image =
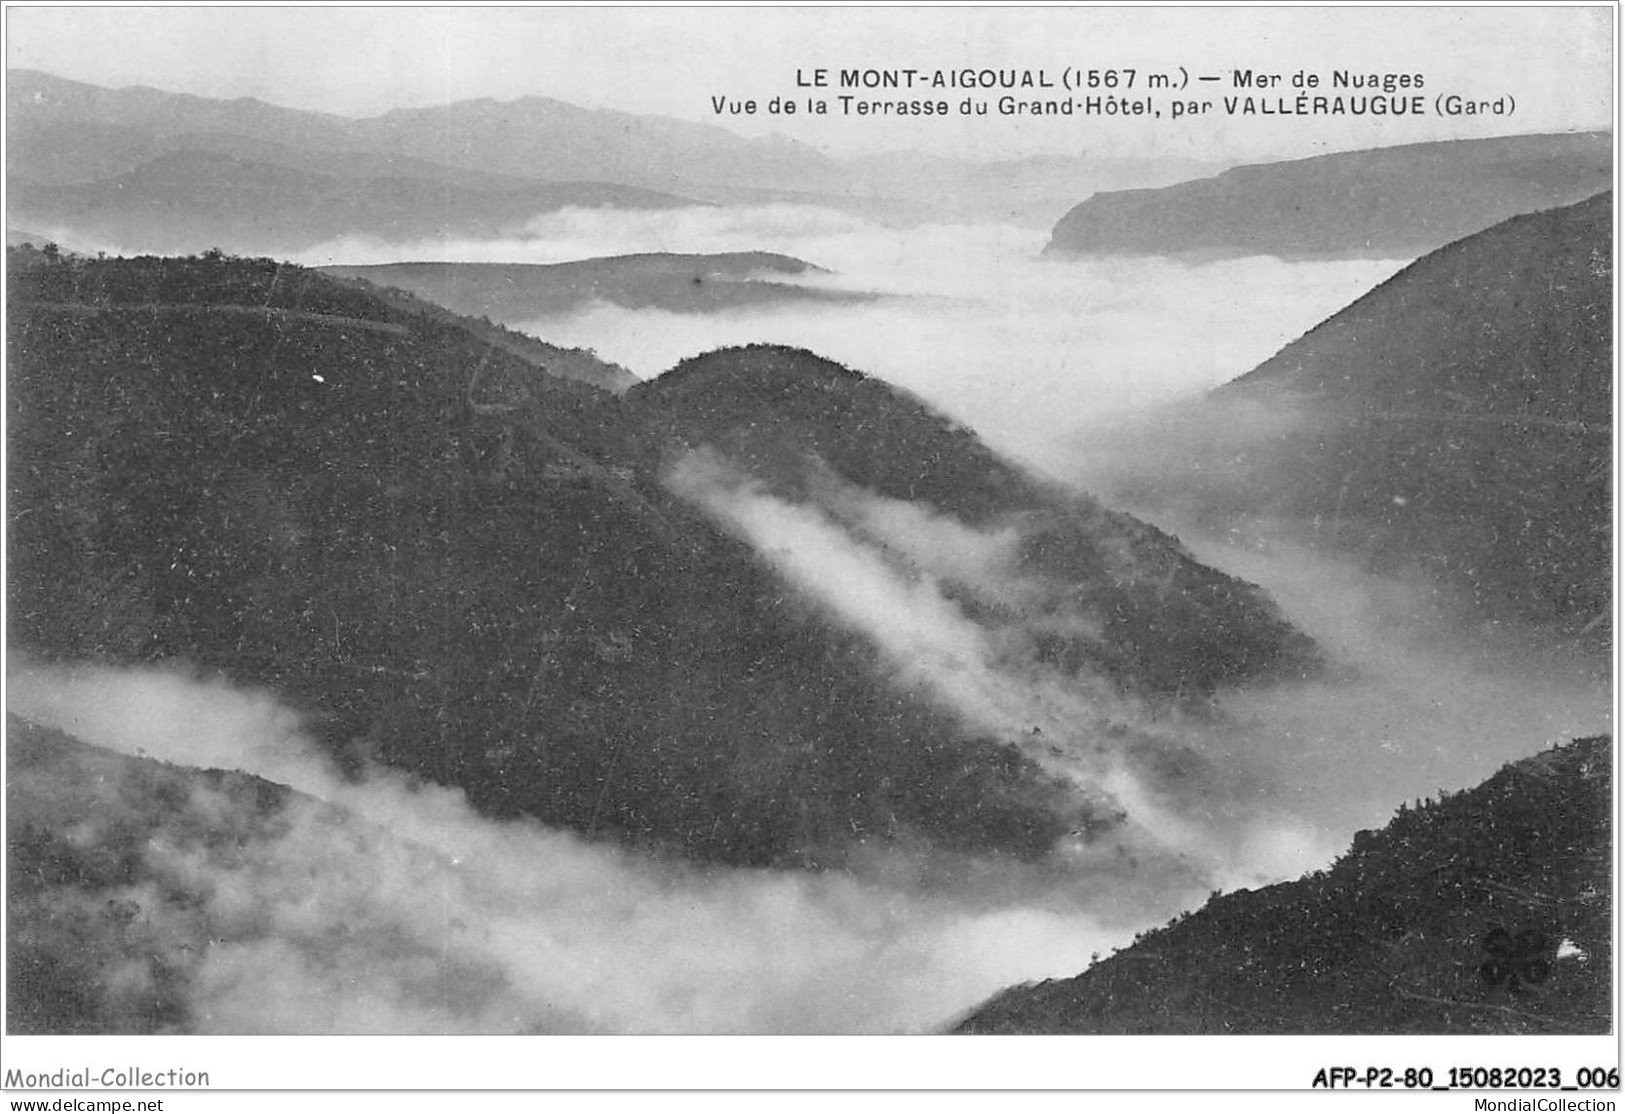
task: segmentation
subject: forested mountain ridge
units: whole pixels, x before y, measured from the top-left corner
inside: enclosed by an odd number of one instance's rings
[[[1214,393],[1216,403],[1267,408],[1290,418],[1285,434],[1249,452],[1251,496],[1272,511],[1315,522],[1319,537],[1365,554],[1380,567],[1411,559],[1465,591],[1489,615],[1546,623],[1606,639],[1611,628],[1613,338],[1613,194],[1605,192],[1573,206],[1519,216],[1431,253],[1312,330],[1251,372]]]
[[[1507,766],[1479,786],[1402,808],[1383,830],[1357,832],[1352,849],[1328,869],[1293,882],[1213,897],[1205,906],[1151,932],[1074,978],[1010,989],[977,1009],[957,1027],[965,1033],[1243,1033],[1252,1034],[1607,1033],[1612,1025],[1612,739],[1596,738],[1567,743]]]

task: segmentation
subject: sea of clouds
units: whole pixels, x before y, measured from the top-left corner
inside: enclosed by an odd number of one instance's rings
[[[549,263],[641,252],[771,251],[799,258],[833,273],[798,279],[810,286],[886,295],[857,305],[789,301],[710,315],[631,309],[600,302],[566,315],[508,322],[560,345],[589,348],[649,379],[685,357],[726,345],[771,342],[801,346],[906,387],[972,425],[997,447],[1047,470],[1066,466],[1076,426],[1209,388],[1244,372],[1399,269],[1405,260],[1292,263],[1265,257],[1195,263],[1154,257],[1065,261],[1041,256],[1048,234],[1012,224],[928,224],[902,229],[818,206],[777,205],[636,212],[575,208],[538,217],[516,238],[500,242],[431,241],[404,245],[346,239],[305,252],[301,262],[358,264],[420,259]]]
[[[104,747],[186,765],[244,770],[299,789],[284,826],[235,858],[149,846],[145,865],[154,878],[192,880],[201,902],[158,917],[171,939],[199,942],[190,1003],[203,1028],[225,1032],[884,1032],[932,1029],[1011,982],[1068,974],[1219,888],[1280,880],[1327,863],[1360,827],[1379,825],[1405,800],[1478,782],[1503,762],[1609,726],[1609,688],[1559,647],[1465,622],[1424,581],[1378,577],[1251,521],[1220,530],[1168,508],[1138,508],[1178,534],[1200,559],[1262,585],[1327,654],[1329,670],[1311,681],[1221,694],[1200,717],[1159,718],[1088,676],[1071,683],[1026,667],[1005,633],[967,618],[964,596],[1018,616],[1039,590],[1012,571],[1016,526],[978,529],[834,483],[807,504],[777,499],[702,450],[665,477],[669,487],[758,551],[792,592],[876,643],[899,683],[926,690],[971,726],[1005,737],[1125,810],[1139,869],[1125,872],[1083,859],[1024,867],[984,861],[927,886],[903,847],[836,874],[705,868],[654,860],[527,822],[496,823],[474,814],[456,791],[412,784],[387,769],[341,778],[274,697],[197,677],[178,665],[118,672],[14,660],[8,679],[10,709]],[[805,284],[880,295],[862,303],[775,302],[716,314],[632,310],[606,303],[521,324],[552,343],[590,348],[646,377],[716,346],[756,341],[799,345],[904,386],[1048,477],[1086,488],[1154,463],[1098,433],[1237,376],[1398,270],[1405,261],[1309,262],[1043,259],[1044,234],[1000,224],[887,227],[829,209],[772,206],[637,213],[577,209],[538,218],[503,243],[329,243],[299,261],[349,264],[424,259],[545,263],[645,251],[780,251],[828,269]],[[1176,792],[1124,759],[1080,744],[1111,723],[1191,751],[1214,776],[1212,787]]]

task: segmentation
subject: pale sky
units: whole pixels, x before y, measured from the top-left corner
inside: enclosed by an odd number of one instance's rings
[[[250,96],[287,106],[358,116],[464,98],[546,95],[578,104],[716,123],[750,136],[778,132],[837,153],[909,148],[1003,158],[1046,152],[1191,155],[1299,154],[1421,140],[1611,126],[1614,18],[1611,7],[1128,6],[1116,7],[439,8],[435,7],[54,7],[8,6],[6,63],[103,85],[139,84],[215,97]],[[1216,102],[1200,119],[1066,118],[892,119],[767,115],[773,96],[808,97],[796,84],[797,71],[858,67],[948,69],[963,67],[1041,70],[1057,83],[1066,68],[1136,68],[1142,96],[1146,73],[1191,73],[1190,95]],[[1332,70],[1421,75],[1427,112],[1420,118],[1225,117],[1218,101],[1238,93],[1230,81],[1200,86],[1198,73],[1227,75],[1237,67],[1282,74],[1284,86],[1265,95],[1296,95],[1290,76],[1301,69],[1329,81]],[[1513,107],[1512,116],[1440,117],[1434,107],[1441,92]],[[756,117],[717,116],[711,97],[758,101]],[[962,101],[964,91],[888,94]],[[841,89],[820,90],[836,114]]]

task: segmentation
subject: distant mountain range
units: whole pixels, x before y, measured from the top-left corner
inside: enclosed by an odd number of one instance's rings
[[[301,250],[346,237],[406,243],[452,238],[499,239],[526,236],[525,221],[566,207],[662,209],[699,204],[677,196],[602,182],[517,183],[475,188],[428,176],[365,177],[348,174],[317,173],[208,151],[184,151],[164,155],[112,178],[84,184],[46,184],[13,175],[9,195],[12,212],[39,226],[71,229],[75,236],[137,252],[187,255],[223,245],[251,255]]]
[[[1576,133],[1413,144],[1333,154],[1292,161],[1235,167],[1217,175],[1162,188],[1099,192],[1075,206],[1055,225],[1047,255],[1142,254],[1188,257],[1272,255],[1288,258],[1413,258],[1518,214],[1574,203],[1612,186],[1613,140],[1609,133]]]
[[[568,206],[663,208],[678,204],[803,204],[837,208],[900,224],[942,219],[1010,220],[1044,226],[1081,191],[1133,184],[1165,184],[1212,167],[1186,159],[1038,158],[986,164],[904,153],[841,161],[785,138],[746,139],[719,127],[659,117],[593,110],[539,97],[459,102],[359,119],[278,107],[247,98],[225,101],[142,88],[109,89],[26,70],[11,70],[7,105],[9,226],[36,228],[69,244],[95,237],[135,251],[198,251],[214,245],[235,253],[293,251],[339,234],[389,239],[513,234],[527,218]]]
[[[1356,833],[1352,849],[1329,868],[1296,881],[1221,896],[1105,958],[1077,977],[1012,988],[975,1010],[957,1026],[961,1033],[1158,1034],[1609,1033],[1612,1026],[1612,740],[1593,738],[1564,745],[1509,765],[1477,787],[1404,807],[1383,830]],[[1433,1082],[1448,1084],[1441,1067]]]
[[[1056,254],[1277,255],[1288,257],[1415,256],[1518,213],[1577,201],[1610,185],[1612,136],[1596,132],[1408,145],[1229,169],[1215,177],[1188,179],[1223,167],[1194,160],[1048,156],[984,164],[906,152],[839,160],[785,138],[746,139],[714,125],[582,108],[542,97],[459,102],[359,119],[278,107],[247,98],[223,101],[144,88],[108,89],[25,70],[13,70],[7,107],[9,226],[38,229],[67,243],[92,238],[134,250],[194,251],[210,245],[241,253],[293,251],[342,235],[398,240],[515,235],[528,218],[565,207],[663,208],[683,204],[806,204],[842,209],[894,224],[936,220],[997,220],[1040,225],[1055,223],[1049,251]]]
[[[476,100],[423,109],[401,109],[363,120],[279,107],[247,98],[223,101],[138,87],[114,90],[61,79],[37,71],[13,70],[9,74],[8,126],[18,132],[10,169],[49,184],[83,183],[108,178],[167,154],[203,149],[281,165],[289,156],[300,161],[293,169],[335,174],[334,164],[373,178],[377,159],[388,159],[393,178],[456,175],[452,180],[469,186],[468,174],[510,176],[534,182],[610,182],[664,192],[706,183],[735,187],[816,189],[835,180],[835,164],[812,149],[782,138],[749,140],[717,127],[658,117],[586,109],[538,96],[507,102]]]
[[[838,864],[866,841],[923,837],[941,846],[1043,858],[1069,833],[1113,831],[1125,814],[1050,770],[1061,729],[986,725],[945,708],[943,691],[899,680],[876,631],[810,603],[750,541],[745,513],[822,529],[912,584],[909,562],[936,559],[894,529],[961,533],[1002,554],[994,586],[954,567],[939,572],[965,638],[1003,647],[984,667],[1053,686],[1170,704],[1227,686],[1313,673],[1319,654],[1258,589],[1200,565],[1167,534],[1022,475],[962,429],[890,386],[797,349],[747,348],[703,355],[621,397],[546,373],[497,331],[410,298],[266,260],[56,258],[13,249],[8,325],[10,636],[13,648],[51,659],[133,663],[180,658],[280,692],[315,715],[315,728],[342,762],[381,761],[465,790],[476,807],[706,859],[793,866]],[[1098,738],[1152,763],[1166,745],[1100,723]]]
[[[794,303],[839,304],[870,300],[875,296],[803,285],[788,280],[828,273],[800,259],[765,251],[703,254],[647,253],[545,265],[423,262],[322,268],[327,273],[402,289],[465,315],[486,316],[508,325],[534,323],[538,318],[571,312],[595,301],[633,309],[654,308],[680,313],[708,313],[744,307]]]

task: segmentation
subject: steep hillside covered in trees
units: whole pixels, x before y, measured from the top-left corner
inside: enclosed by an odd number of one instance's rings
[[[967,1033],[1606,1033],[1611,1028],[1612,944],[1612,740],[1593,738],[1569,743],[1509,765],[1478,787],[1404,807],[1382,831],[1357,833],[1352,849],[1327,870],[1264,889],[1214,896],[1204,907],[1150,933],[1074,978],[1010,989],[977,1009],[957,1027]]]

